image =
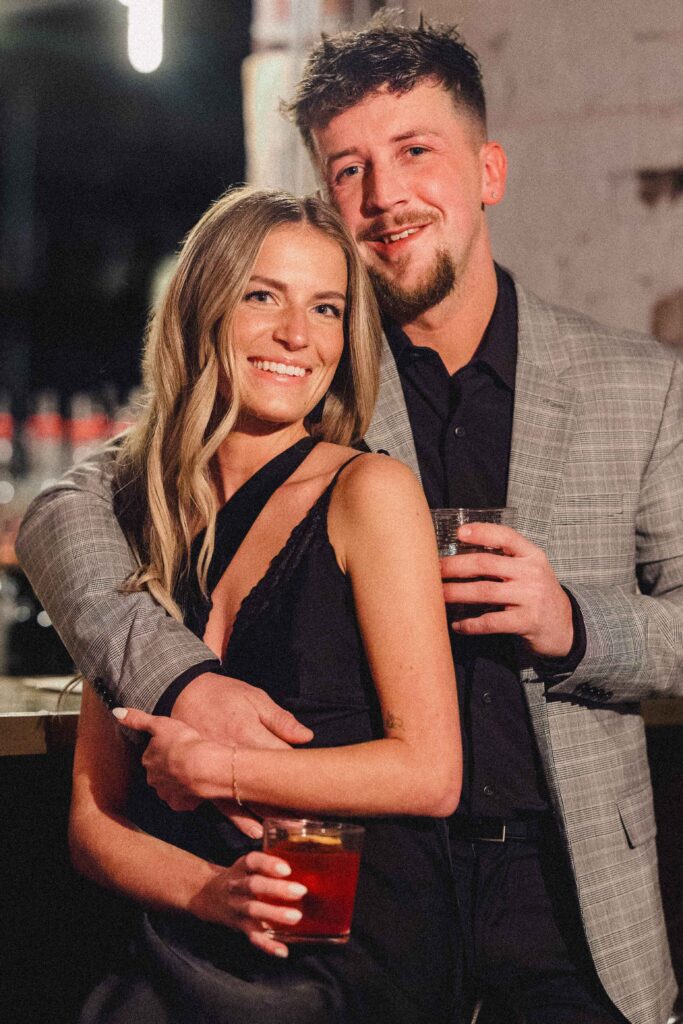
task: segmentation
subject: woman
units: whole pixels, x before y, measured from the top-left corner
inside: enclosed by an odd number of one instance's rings
[[[147,905],[132,959],[94,993],[83,1012],[82,1022],[269,1022],[273,1024],[383,1020],[429,1024],[452,1017],[448,994],[453,966],[447,840],[441,817],[453,812],[459,793],[460,766],[454,677],[433,534],[421,489],[408,469],[386,458],[345,447],[366,428],[375,398],[379,332],[372,294],[352,241],[335,214],[319,201],[242,188],[218,200],[187,237],[174,278],[149,331],[144,362],[150,398],[144,416],[122,443],[118,461],[119,514],[140,565],[128,588],[146,587],[175,617],[183,617],[221,659],[225,673],[260,686],[315,732],[309,749],[259,750],[213,744],[179,721],[120,710],[124,725],[153,734],[141,762],[89,690],[85,693],[75,760],[70,837],[75,864],[87,875]],[[270,935],[271,926],[297,920],[301,887],[287,881],[289,866],[259,851],[212,804],[227,799],[314,814],[363,817],[367,831],[351,942],[334,948],[288,948]]]

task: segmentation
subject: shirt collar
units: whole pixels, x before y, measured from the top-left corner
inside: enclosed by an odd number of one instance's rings
[[[495,264],[498,289],[495,305],[491,317],[477,349],[468,365],[482,364],[492,371],[509,390],[514,390],[517,352],[517,300],[514,282],[506,270]],[[422,346],[415,346],[407,335],[397,323],[385,318],[383,324],[388,343],[398,366],[408,353]]]

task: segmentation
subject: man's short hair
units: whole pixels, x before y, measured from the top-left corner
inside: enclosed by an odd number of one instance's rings
[[[463,43],[455,27],[429,24],[421,16],[418,28],[409,28],[397,23],[397,11],[380,11],[362,30],[323,37],[309,55],[293,101],[283,106],[298,128],[308,151],[315,155],[312,130],[324,127],[337,115],[359,103],[366,95],[384,88],[396,94],[406,93],[423,80],[435,81],[450,92],[456,105],[468,113],[486,132],[486,107],[480,67],[477,57]]]

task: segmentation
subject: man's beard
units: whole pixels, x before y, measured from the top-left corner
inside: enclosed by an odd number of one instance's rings
[[[387,280],[379,271],[372,267],[367,268],[382,313],[401,325],[412,322],[419,316],[438,304],[450,294],[456,284],[456,273],[452,259],[446,251],[442,250],[437,253],[435,261],[426,278],[418,285],[411,289],[403,288],[398,282]]]

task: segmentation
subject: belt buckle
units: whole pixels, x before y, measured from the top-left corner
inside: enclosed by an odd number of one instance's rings
[[[504,843],[506,840],[506,835],[507,827],[506,822],[502,822],[502,834],[498,837],[480,837],[480,841],[495,843]]]

